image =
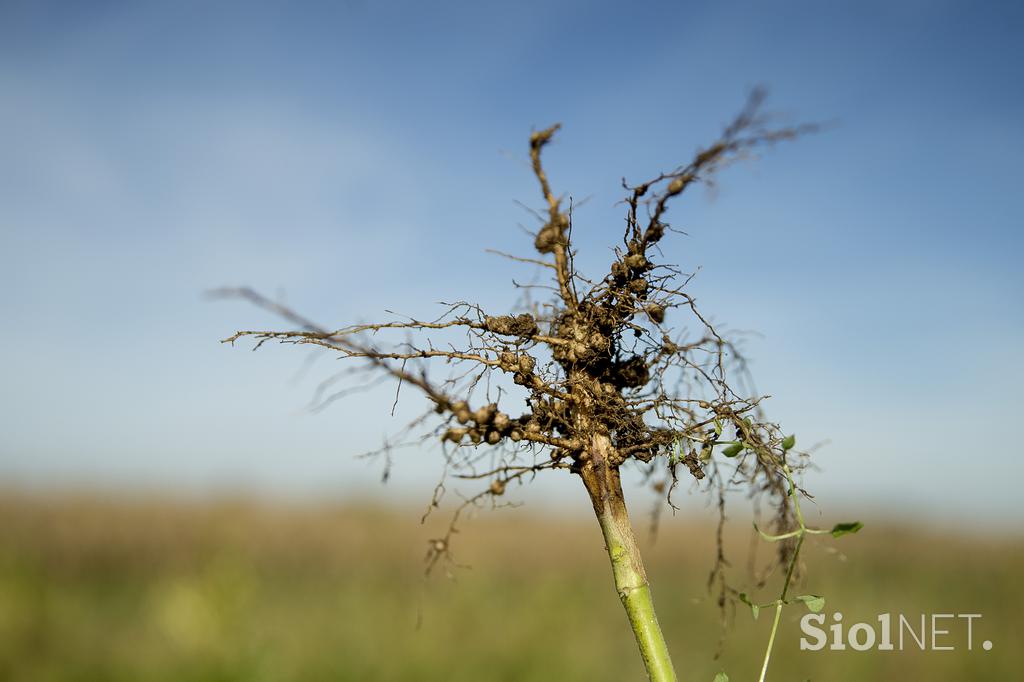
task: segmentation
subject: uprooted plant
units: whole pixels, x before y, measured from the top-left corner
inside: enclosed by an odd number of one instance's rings
[[[333,329],[322,327],[248,289],[222,290],[277,312],[297,328],[291,331],[240,331],[224,341],[255,338],[257,347],[268,341],[320,346],[423,393],[430,407],[403,431],[403,437],[439,438],[450,474],[484,482],[480,492],[462,502],[446,535],[431,542],[430,564],[451,560],[451,541],[458,516],[465,508],[501,497],[510,483],[525,481],[547,470],[564,470],[580,477],[601,527],[618,594],[625,608],[651,680],[676,680],[668,650],[655,614],[648,580],[629,519],[619,471],[631,461],[651,470],[664,462],[665,492],[669,505],[681,471],[690,474],[724,503],[725,491],[742,485],[771,505],[776,533],[783,535],[797,523],[802,530],[792,473],[803,463],[780,428],[762,417],[762,397],[749,391],[744,360],[733,342],[711,324],[685,289],[689,277],[661,260],[659,247],[671,229],[666,217],[671,204],[694,185],[711,182],[716,172],[760,147],[796,137],[808,127],[773,127],[761,111],[762,94],[756,93],[719,139],[684,165],[639,184],[625,183],[625,233],[605,276],[589,280],[575,269],[571,206],[552,189],[542,163],[542,153],[559,128],[558,124],[530,136],[530,161],[544,201],[533,245],[538,255],[514,260],[538,266],[550,274],[554,296],[541,303],[528,301],[512,314],[491,315],[471,302],[448,303],[441,317],[428,321],[405,319]],[[792,572],[803,531],[780,538],[779,561]],[[713,580],[723,604],[727,595],[720,544]],[[447,366],[450,375],[439,381],[427,372],[432,360]],[[403,336],[388,345],[383,340],[388,332]],[[676,331],[684,326],[697,332]]]

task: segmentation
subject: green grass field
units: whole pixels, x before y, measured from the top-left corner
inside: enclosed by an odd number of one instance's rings
[[[466,523],[458,536],[457,559],[468,565],[449,580],[442,571],[424,579],[425,542],[445,521],[440,514],[421,527],[417,511],[229,502],[195,504],[78,497],[48,498],[9,494],[0,497],[0,679],[31,682],[74,681],[446,680],[641,680],[645,676],[616,596],[596,523],[586,519],[548,520],[529,508],[486,513]],[[799,651],[798,605],[785,612],[770,676],[776,681],[972,680],[1021,680],[1024,661],[1020,646],[1024,541],[958,538],[873,523],[860,535],[807,544],[807,578],[800,591],[825,594],[827,612],[843,611],[845,623],[874,622],[878,613],[979,613],[971,652],[960,626],[939,643],[956,644],[956,651]],[[710,681],[722,669],[735,681],[755,680],[772,614],[753,621],[746,607],[736,609],[721,659],[712,659],[719,634],[719,611],[704,587],[712,557],[712,528],[668,518],[654,547],[645,541],[656,604],[682,680]],[[747,531],[736,522],[733,575],[738,587],[745,587]],[[979,644],[986,638],[995,644],[987,653]]]

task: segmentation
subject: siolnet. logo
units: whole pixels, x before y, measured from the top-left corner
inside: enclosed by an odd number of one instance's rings
[[[833,651],[850,649],[856,651],[901,651],[908,649],[927,651],[948,651],[960,649],[974,650],[976,620],[982,619],[982,614],[952,614],[948,613],[922,614],[911,618],[901,614],[884,613],[877,616],[877,628],[873,623],[857,622],[844,629],[842,612],[835,612],[832,616],[833,623],[824,629],[827,617],[824,613],[808,613],[801,619],[800,624],[803,635],[800,640],[800,651],[820,651],[826,648]],[[986,639],[980,644],[983,651],[991,651],[993,643]]]

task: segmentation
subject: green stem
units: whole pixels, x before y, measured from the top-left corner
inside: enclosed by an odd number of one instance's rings
[[[759,678],[759,682],[765,682],[766,675],[775,638],[782,612],[783,605],[781,602],[777,604],[772,628]]]
[[[616,588],[628,617],[649,678],[653,682],[676,682],[676,676],[666,642],[657,619],[648,580],[629,520],[617,468],[606,466],[604,456],[605,447],[595,447],[591,454],[597,454],[580,472],[591,498],[605,541],[606,549],[611,562]]]
[[[799,553],[805,538],[804,529],[801,527],[798,539],[788,566],[783,587],[780,598],[777,604],[773,624],[762,667],[759,682],[764,682],[781,616],[781,614],[788,592]]]
[[[788,465],[783,464],[783,471],[789,484],[789,493],[793,501],[795,514],[799,525],[798,530],[773,538],[782,539],[795,535],[798,539],[788,565],[781,594],[777,604],[774,619],[759,678],[759,682],[765,682],[767,670],[771,655],[782,612],[802,545],[808,531],[800,508],[797,490]]]
[[[651,591],[636,549],[635,540],[627,520],[612,514],[604,514],[599,519],[613,572],[616,588],[627,614],[649,677],[654,682],[676,682],[676,677],[665,640],[656,616]]]

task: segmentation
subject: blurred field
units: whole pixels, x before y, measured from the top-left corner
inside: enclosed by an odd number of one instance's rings
[[[470,566],[448,581],[442,573],[423,580],[426,540],[444,523],[441,514],[420,527],[417,511],[319,506],[284,506],[241,501],[195,503],[76,497],[35,497],[9,493],[0,496],[0,679],[21,681],[436,680],[640,680],[644,676],[615,593],[595,522],[548,520],[529,508],[486,513],[467,523],[458,538],[458,559]],[[846,623],[875,620],[877,613],[980,613],[972,652],[958,633],[956,651],[800,652],[797,622],[803,608],[791,607],[784,619],[770,678],[777,681],[954,680],[1020,680],[1024,655],[1020,651],[1024,543],[1018,540],[947,538],[874,523],[862,535],[808,544],[809,577],[801,590],[827,595],[827,611],[842,610]],[[655,546],[648,550],[656,603],[682,679],[708,682],[723,669],[736,681],[754,680],[770,623],[770,614],[754,622],[747,611],[737,610],[722,659],[713,661],[719,616],[704,587],[711,558],[711,528],[668,519]],[[737,521],[735,579],[743,582],[746,530]],[[985,638],[995,642],[990,653],[979,648]]]

